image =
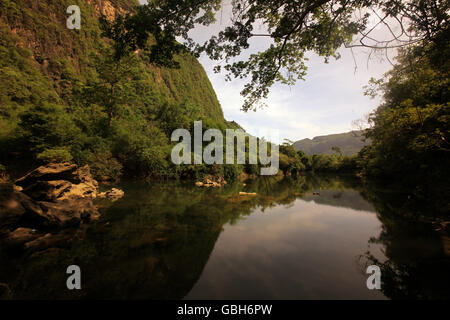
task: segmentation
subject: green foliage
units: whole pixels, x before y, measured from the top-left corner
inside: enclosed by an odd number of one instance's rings
[[[416,0],[400,1],[396,0],[350,1],[315,0],[309,1],[279,0],[253,1],[232,1],[232,24],[202,44],[196,43],[189,35],[189,31],[198,24],[207,26],[213,22],[215,13],[221,8],[221,0],[162,0],[152,1],[136,10],[136,14],[120,16],[112,23],[103,22],[105,35],[114,40],[116,55],[121,56],[140,48],[147,49],[149,61],[163,65],[178,65],[173,57],[184,49],[174,40],[178,37],[185,39],[185,46],[193,50],[197,55],[204,52],[213,60],[224,61],[228,79],[250,77],[241,94],[246,97],[242,110],[255,109],[262,99],[267,98],[271,86],[276,82],[291,85],[304,78],[307,71],[305,52],[312,51],[324,58],[326,63],[331,57],[339,58],[338,49],[343,45],[350,45],[354,36],[359,33],[362,37],[357,45],[383,49],[392,44],[388,41],[377,42],[371,33],[375,28],[367,29],[370,13],[361,14],[361,11],[379,11],[387,15],[380,22],[392,30],[387,21],[396,21],[401,24],[400,46],[406,46],[421,40],[433,38],[438,34],[446,31],[449,23],[448,2],[432,3],[428,1]],[[269,47],[243,60],[238,59],[250,45],[251,38],[264,36],[272,39]],[[254,32],[255,22],[264,26],[264,33]],[[154,43],[148,48],[147,43],[151,33]],[[401,37],[408,33],[409,42]],[[219,73],[223,66],[219,64],[216,69]],[[404,24],[404,20],[411,21],[411,25]],[[366,43],[369,38],[372,42]]]
[[[90,142],[80,155],[80,157],[76,162],[82,163],[86,163],[90,164],[91,173],[102,180],[109,180],[116,179],[123,175],[123,165],[113,155],[111,149],[111,144],[108,140],[97,137],[90,140]]]
[[[15,1],[5,0],[0,2],[0,146],[2,151],[0,161],[9,166],[30,165],[36,161],[72,160],[79,164],[89,164],[96,177],[116,178],[122,175],[146,177],[175,177],[186,174],[203,175],[213,170],[207,166],[175,168],[170,161],[171,144],[168,137],[175,128],[191,128],[193,121],[202,119],[205,127],[224,129],[232,126],[225,121],[219,102],[202,66],[192,55],[183,50],[169,58],[177,61],[177,69],[149,63],[150,52],[156,40],[161,39],[161,35],[147,37],[143,50],[116,56],[115,44],[100,37],[102,32],[94,5],[98,5],[97,0],[90,4],[83,0],[68,1],[48,1],[38,4],[34,1],[22,0]],[[67,7],[73,4],[79,5],[83,15],[81,30],[68,30],[65,24]],[[138,3],[134,0],[111,0],[112,7],[129,12]],[[18,31],[13,34],[11,25]],[[162,50],[157,55],[161,57]]]
[[[296,152],[295,144],[286,143],[280,146],[280,168],[285,175],[297,175],[308,171],[336,173],[355,173],[358,169],[357,156],[351,156],[351,157],[342,155],[338,147],[335,148],[338,154],[327,155],[329,154],[315,154],[311,156],[300,150]]]
[[[363,172],[367,177],[389,178],[416,188],[415,194],[430,199],[437,199],[436,203],[445,199],[448,194],[448,168],[450,164],[450,127],[449,78],[450,64],[447,59],[449,52],[448,41],[443,47],[432,44],[417,47],[412,50],[402,51],[398,59],[398,63],[387,75],[386,79],[374,83],[378,84],[377,90],[383,93],[384,103],[372,114],[370,119],[372,126],[367,132],[367,136],[373,141],[372,145],[365,147],[360,153],[360,161]]]
[[[20,118],[19,128],[21,129],[21,138],[24,139],[24,144],[28,145],[30,150],[35,153],[40,153],[47,149],[57,147],[72,146],[75,150],[78,146],[83,132],[76,126],[71,117],[66,111],[64,106],[45,103],[46,104],[33,106],[23,113]]]
[[[222,166],[223,168],[223,176],[226,181],[232,181],[237,180],[237,178],[240,174],[242,172],[242,168],[239,165],[233,164],[234,165],[228,164]]]
[[[371,116],[370,120],[373,126],[366,135],[373,140],[373,144],[362,151],[361,156],[367,160],[366,173],[380,175],[384,172],[388,175],[396,174],[400,176],[408,172],[414,172],[419,169],[432,169],[436,164],[443,165],[444,161],[448,160],[450,127],[449,78],[449,63],[436,65],[430,59],[430,51],[424,51],[419,48],[413,51],[404,51],[398,58],[399,62],[387,76],[387,80],[380,83],[379,91],[383,92],[384,102]],[[431,52],[438,49],[430,47]]]
[[[306,166],[302,163],[300,155],[296,152],[292,144],[286,143],[279,147],[279,163],[280,169],[285,175],[289,175],[293,174],[296,175],[306,170]]]
[[[68,162],[72,160],[73,158],[69,151],[67,147],[54,147],[56,148],[46,149],[40,153],[36,156],[38,160],[40,160],[44,162]]]
[[[156,117],[167,136],[171,135],[173,131],[179,128],[190,129],[194,121],[200,120],[199,115],[200,108],[190,103],[184,103],[180,105],[168,104],[166,103],[159,107]]]

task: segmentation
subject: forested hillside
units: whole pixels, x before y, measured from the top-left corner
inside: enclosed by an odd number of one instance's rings
[[[322,154],[327,154],[329,155],[334,154],[338,151],[342,152],[343,155],[350,156],[357,154],[368,142],[363,141],[363,132],[359,131],[353,131],[347,133],[327,135],[325,136],[318,136],[311,139],[306,139],[300,140],[294,143],[294,148],[298,151],[304,151],[307,155]],[[334,147],[338,147],[338,149],[333,150]]]
[[[140,50],[116,64],[109,40],[103,37],[99,22],[100,14],[113,21],[117,13],[125,13],[138,3],[134,0],[46,0],[1,0],[0,5],[0,150],[0,164],[11,170],[33,166],[43,161],[56,160],[71,160],[80,164],[89,163],[96,176],[117,177],[123,173],[148,176],[169,174],[170,133],[175,128],[188,126],[194,120],[203,120],[205,127],[235,127],[225,121],[219,102],[205,72],[199,62],[186,51],[176,55],[175,59],[179,64],[178,68],[159,67],[149,62]],[[82,21],[81,30],[70,30],[66,27],[67,7],[76,4],[81,8]]]

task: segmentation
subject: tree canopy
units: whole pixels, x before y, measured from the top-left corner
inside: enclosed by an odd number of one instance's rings
[[[305,54],[310,51],[324,57],[326,61],[331,57],[339,58],[338,49],[343,46],[351,48],[361,46],[377,50],[403,47],[426,41],[434,41],[437,36],[448,31],[450,0],[438,0],[307,0],[303,1],[287,0],[232,0],[232,16],[231,23],[204,43],[196,43],[188,34],[196,25],[209,25],[215,21],[215,15],[221,8],[222,0],[151,0],[145,5],[138,7],[135,13],[119,17],[113,22],[103,19],[105,35],[115,40],[116,57],[120,57],[138,49],[146,51],[148,59],[152,62],[166,66],[175,66],[172,56],[187,47],[197,55],[205,53],[213,60],[220,61],[214,70],[219,72],[224,69],[229,80],[233,78],[250,78],[241,93],[245,98],[243,110],[255,109],[268,94],[271,86],[276,82],[292,85],[299,79],[303,79],[307,71]],[[270,46],[265,50],[251,55],[245,59],[238,58],[251,46],[249,40],[256,37],[270,37]],[[390,37],[385,39],[377,39],[374,30],[379,25],[385,27]],[[266,32],[260,33],[255,31],[255,26],[263,26]],[[369,18],[375,16],[378,20],[377,24],[370,23]],[[152,45],[148,46],[148,39],[152,38]],[[181,38],[184,46],[178,43]]]

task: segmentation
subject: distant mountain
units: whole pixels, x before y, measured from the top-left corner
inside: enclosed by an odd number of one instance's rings
[[[370,143],[366,142],[362,142],[362,131],[353,131],[346,133],[336,134],[314,137],[312,140],[307,138],[307,139],[300,140],[294,143],[294,147],[297,151],[300,150],[304,151],[307,155],[320,154],[331,154],[336,153],[331,149],[334,147],[339,147],[344,155],[350,156],[356,154],[366,145]]]

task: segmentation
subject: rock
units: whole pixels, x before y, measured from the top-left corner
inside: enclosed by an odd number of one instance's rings
[[[68,193],[72,187],[72,183],[68,181],[64,180],[57,180],[53,181],[38,181],[30,185],[23,190],[24,193],[30,197],[36,200],[47,201],[56,201],[65,194],[63,193]]]
[[[70,233],[64,233],[54,234],[48,233],[43,236],[37,238],[24,244],[24,249],[29,252],[33,252],[46,250],[49,248],[64,248],[70,246],[74,239],[74,235]]]
[[[76,227],[83,223],[86,223],[99,218],[100,215],[90,199],[68,199],[56,202],[44,202],[46,201],[33,202],[33,200],[24,197],[21,203],[23,210],[20,215],[14,216],[1,217],[0,221],[2,229],[11,228],[19,224],[22,227],[32,228],[40,230],[59,230],[72,227]]]
[[[201,181],[196,182],[195,185],[198,187],[208,187],[206,188],[213,187],[221,187],[228,183],[222,178],[224,177],[218,177],[216,180],[216,181],[209,179],[211,178],[206,178],[203,182]]]
[[[76,184],[72,184],[70,188],[65,192],[62,193],[56,200],[72,199],[77,198],[95,199],[97,196],[97,185],[92,182],[82,182],[84,183]]]
[[[25,212],[26,211],[24,207],[21,202],[20,196],[15,193],[12,185],[7,185],[3,184],[5,185],[0,185],[0,229],[8,228],[16,224],[20,219]]]
[[[78,226],[82,223],[86,223],[98,219],[100,215],[90,199],[66,199],[58,202],[39,202],[40,205],[44,212],[43,217],[47,218],[47,220],[44,224],[44,226],[54,229],[61,229]]]
[[[24,188],[23,192],[17,192],[12,186],[1,188],[0,195],[0,229],[14,229],[18,227],[36,228],[42,230],[54,230],[77,226],[82,223],[98,218],[99,214],[91,200],[97,196],[97,183],[92,177],[88,166],[78,168],[74,164],[65,163],[61,164],[51,164],[40,167],[15,182]]]
[[[246,195],[253,196],[257,196],[257,193],[251,193],[243,192],[239,192],[239,195]]]
[[[69,181],[73,178],[73,174],[77,169],[77,165],[69,163],[53,163],[45,166],[39,167],[16,181],[15,184],[25,189],[27,187],[39,181],[65,180],[69,180]]]
[[[92,201],[97,195],[98,182],[92,178],[88,165],[79,168],[75,165],[68,163],[43,165],[15,182],[18,186],[8,185],[0,185],[0,245],[5,248],[20,248],[34,252],[41,250],[46,250],[54,246],[60,247],[67,246],[81,230],[86,230],[81,225],[99,218],[99,213]],[[123,190],[113,189],[105,194],[116,200],[124,195]],[[53,232],[45,234],[43,232]]]
[[[98,194],[98,197],[101,198],[108,198],[109,200],[116,201],[124,196],[124,191],[120,190],[121,189],[112,188],[111,190],[104,192]]]
[[[38,233],[35,229],[25,228],[20,227],[5,236],[2,240],[3,244],[9,249],[14,248],[21,247],[26,243],[34,240],[42,236],[42,234]]]
[[[63,164],[49,164],[49,165],[40,167],[15,182],[24,188],[23,192],[35,200],[44,201],[53,201],[77,198],[84,198],[95,199],[97,196],[98,182],[92,178],[88,165],[79,168],[75,165]]]
[[[113,188],[111,190],[106,192],[107,197],[112,200],[115,201],[123,197],[125,192],[119,189]]]
[[[87,182],[92,183],[96,186],[98,186],[98,184],[92,177],[89,166],[85,164],[85,166],[79,168],[74,172],[73,173],[70,181],[74,183],[83,183]]]

